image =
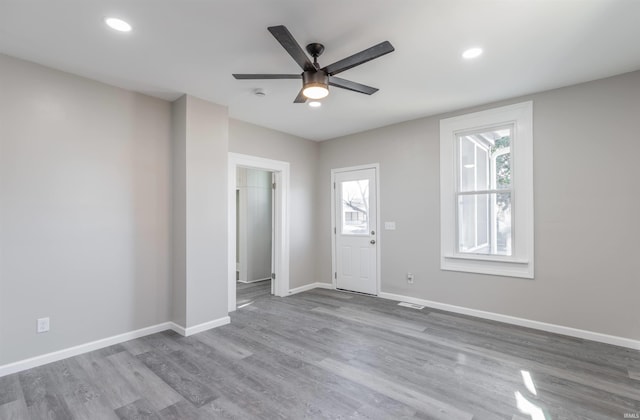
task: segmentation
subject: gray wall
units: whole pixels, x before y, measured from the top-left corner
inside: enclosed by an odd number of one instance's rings
[[[173,232],[176,238],[174,245],[174,322],[184,327],[190,327],[227,316],[227,170],[228,148],[228,121],[227,108],[185,94],[173,104],[173,136],[174,164],[173,169],[174,207]]]
[[[186,150],[187,96],[184,95],[172,103],[171,108],[172,148],[171,152],[172,162],[172,271],[173,278],[172,297],[172,321],[181,326],[186,326],[187,299],[186,294],[187,287],[186,224],[186,211],[187,207],[186,194]]]
[[[229,136],[227,108],[188,95],[187,118],[187,131],[188,135],[187,150],[187,271],[192,278],[188,281],[187,296],[188,303],[187,318],[187,327],[214,320],[228,315],[227,270],[228,259],[227,220],[227,188],[228,140]]]
[[[229,125],[229,151],[244,154],[289,162],[291,170],[290,221],[290,288],[302,286],[316,281],[316,254],[317,250],[316,233],[316,222],[319,215],[316,203],[317,195],[315,189],[319,147],[318,143],[269,129],[236,120],[230,118]]]
[[[167,321],[170,315],[171,262],[170,221],[171,216],[170,143],[170,103],[162,101],[5,56],[0,57],[0,365]],[[51,316],[51,332],[36,335],[36,318]]]
[[[640,206],[636,172],[640,150],[636,125],[640,112],[640,71],[624,75],[449,114],[412,121],[320,143],[318,181],[318,272],[322,281],[331,282],[330,231],[330,169],[376,162],[380,163],[381,222],[396,221],[397,231],[381,231],[382,261],[382,291],[640,340],[640,317],[635,309],[640,292],[637,259],[640,254],[638,210]],[[535,280],[441,271],[439,268],[440,242],[439,208],[439,119],[525,100],[534,100]],[[408,270],[416,274],[415,284],[409,286],[405,277]]]

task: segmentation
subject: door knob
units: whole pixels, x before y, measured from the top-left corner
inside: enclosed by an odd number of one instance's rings
[[[371,241],[370,239],[370,244],[375,244],[376,242],[373,238]]]

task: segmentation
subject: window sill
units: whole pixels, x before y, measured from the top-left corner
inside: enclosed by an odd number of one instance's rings
[[[444,259],[465,260],[483,261],[516,264],[529,264],[529,260],[525,259],[518,259],[510,257],[495,256],[491,256],[478,254],[455,254],[451,255],[444,255]]]
[[[533,264],[527,260],[523,259],[505,259],[488,258],[481,256],[471,256],[443,255],[441,259],[441,269],[447,271],[454,271],[481,274],[534,279]]]

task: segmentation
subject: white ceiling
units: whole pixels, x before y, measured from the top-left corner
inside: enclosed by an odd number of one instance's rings
[[[0,52],[136,91],[171,100],[185,92],[229,107],[231,117],[315,140],[321,140],[425,116],[640,69],[640,0],[506,0],[496,1],[474,0],[209,0],[0,0]],[[387,39],[397,51],[340,74],[344,78],[380,88],[372,97],[334,88],[320,110],[292,102],[302,85],[298,80],[241,81],[233,79],[231,73],[300,73],[298,66],[266,29],[270,26],[285,24],[304,49],[305,44],[318,41],[327,47],[319,62],[324,66]],[[115,33],[103,24],[104,16],[115,16],[127,20],[134,28],[130,34]],[[464,61],[460,52],[471,46],[481,46],[486,53],[474,61]],[[256,87],[266,90],[266,98],[251,94]]]

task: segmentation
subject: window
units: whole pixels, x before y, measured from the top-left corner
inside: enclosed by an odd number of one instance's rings
[[[520,277],[533,278],[533,251],[532,102],[528,102],[441,120],[441,269]]]
[[[344,181],[341,183],[342,199],[342,226],[341,230],[342,234],[357,235],[369,235],[368,219],[369,197],[369,179],[363,179],[361,180]]]
[[[510,149],[512,133],[512,127],[497,127],[457,135],[457,166],[458,181],[456,187],[457,217],[457,249],[459,253],[512,256],[511,201],[512,192],[511,183],[511,156]]]

